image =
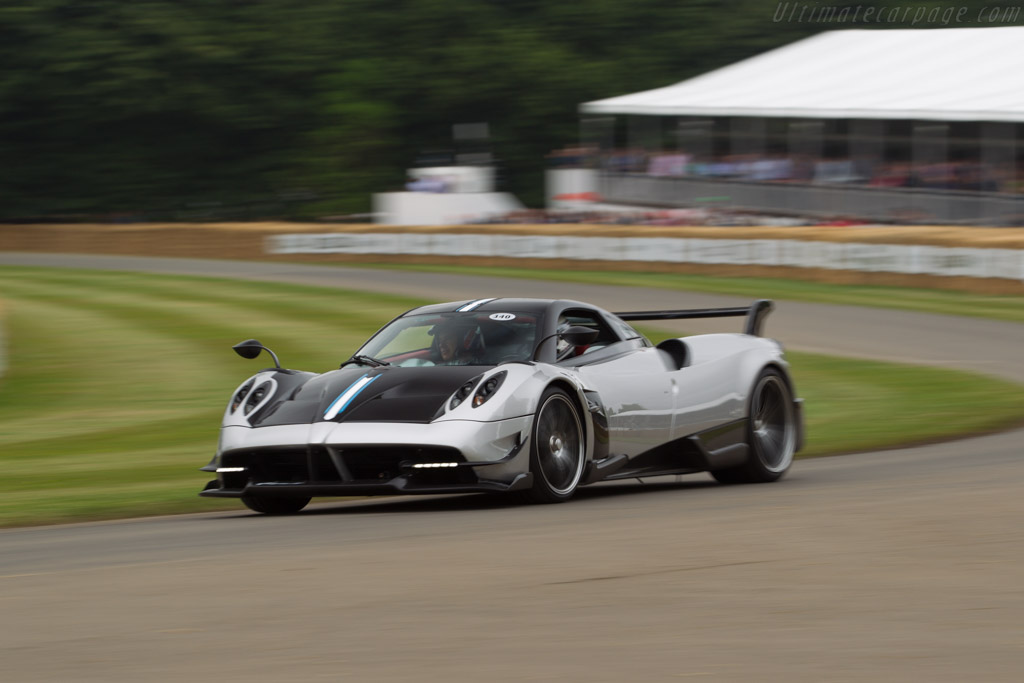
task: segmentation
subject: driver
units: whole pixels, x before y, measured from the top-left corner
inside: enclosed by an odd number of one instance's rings
[[[464,365],[473,364],[479,360],[479,356],[483,349],[483,340],[478,326],[474,323],[468,323],[461,321],[438,324],[432,332],[436,340],[436,363],[446,365]]]

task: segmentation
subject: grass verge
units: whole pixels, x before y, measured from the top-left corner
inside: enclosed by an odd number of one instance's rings
[[[332,369],[385,321],[420,302],[409,298],[309,287],[203,278],[10,267],[0,269],[0,296],[4,301],[8,363],[0,390],[0,527],[233,508],[238,502],[200,499],[196,495],[208,476],[196,470],[213,454],[221,413],[231,390],[265,362],[244,361],[228,349],[242,338],[257,337],[272,347],[288,366],[321,371]],[[806,456],[896,445],[995,429],[1018,419],[1024,388],[967,373],[792,353],[790,357],[799,393],[805,397],[808,434]]]

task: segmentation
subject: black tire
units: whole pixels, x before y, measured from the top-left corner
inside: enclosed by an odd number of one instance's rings
[[[747,461],[736,467],[710,472],[719,483],[727,484],[772,482],[781,479],[791,466],[797,442],[797,420],[791,390],[782,373],[774,368],[765,368],[755,381],[748,403],[747,441],[749,452]]]
[[[311,497],[276,497],[254,496],[242,496],[241,500],[245,506],[256,512],[271,515],[283,515],[296,513],[304,508],[310,501]]]
[[[728,469],[711,471],[711,474],[715,480],[722,484],[734,484],[749,483],[744,473],[742,472],[743,466],[740,466]]]
[[[586,455],[584,429],[578,406],[567,392],[557,387],[550,387],[541,395],[532,430],[530,452],[530,470],[533,475],[533,484],[529,491],[524,492],[524,498],[530,502],[546,504],[564,502],[572,497],[582,477]]]

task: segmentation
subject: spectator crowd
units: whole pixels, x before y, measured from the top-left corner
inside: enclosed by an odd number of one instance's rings
[[[524,209],[503,214],[478,217],[468,217],[463,224],[578,224],[601,225],[688,226],[770,226],[783,227],[807,225],[822,225],[845,226],[864,223],[855,219],[839,218],[830,220],[761,214],[720,208],[658,209],[660,210],[621,208],[573,209]]]
[[[755,182],[779,182],[825,184],[854,184],[878,187],[895,187],[987,192],[1024,192],[1024,183],[1016,181],[1013,167],[995,167],[973,160],[964,160],[930,163],[888,162],[863,158],[816,158],[798,155],[725,155],[708,158],[682,152],[651,153],[642,149],[620,149],[600,155],[594,148],[570,147],[548,155],[549,164],[556,168],[591,166],[615,173],[636,173],[659,177],[687,177],[725,179]]]

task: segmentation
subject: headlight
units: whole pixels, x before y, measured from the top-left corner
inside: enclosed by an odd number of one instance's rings
[[[251,413],[263,400],[272,389],[272,385],[268,382],[262,383],[251,392],[245,402],[245,410],[246,414]]]
[[[483,405],[499,389],[507,375],[507,371],[502,371],[491,376],[484,381],[477,390],[473,398],[472,405],[474,408]]]
[[[472,379],[460,387],[451,398],[449,402],[449,409],[453,410],[463,403],[468,398],[479,379],[479,376]]]
[[[232,399],[230,407],[231,412],[235,412],[242,403],[252,388],[254,380],[249,380],[238,390]]]

